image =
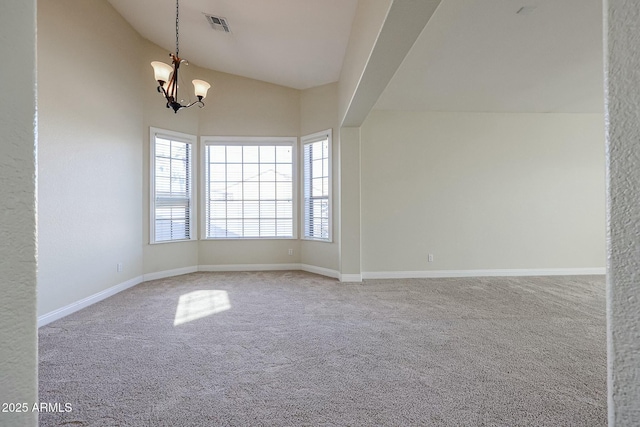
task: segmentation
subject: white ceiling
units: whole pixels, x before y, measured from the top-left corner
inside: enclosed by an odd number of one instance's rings
[[[528,112],[561,112],[572,113],[603,112],[602,0],[443,0],[376,104],[377,109],[449,111]],[[522,6],[536,7],[528,14],[516,14]]]
[[[602,0],[443,0],[375,105],[379,109],[438,111],[540,112],[603,112]],[[338,80],[358,0],[180,0],[180,56],[199,66],[299,89],[306,89]],[[114,7],[141,35],[171,52],[175,51],[175,0],[108,0]],[[232,34],[212,30],[202,12],[227,18]],[[531,8],[528,14],[515,13],[523,6]]]
[[[298,89],[304,89],[334,82],[338,80],[358,0],[180,0],[180,56],[199,66]],[[175,0],[108,0],[117,11],[144,37],[171,52],[175,52]],[[231,30],[230,34],[213,30],[202,13],[223,17],[227,19]]]

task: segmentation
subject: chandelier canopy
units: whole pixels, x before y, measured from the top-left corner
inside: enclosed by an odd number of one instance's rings
[[[157,91],[163,94],[166,100],[166,108],[172,108],[176,114],[181,108],[188,108],[197,104],[200,108],[204,107],[203,99],[206,97],[210,84],[205,81],[196,79],[192,81],[194,88],[195,95],[198,100],[189,103],[184,106],[178,98],[178,73],[181,62],[189,65],[187,61],[179,57],[179,0],[176,0],[176,50],[175,54],[171,53],[169,54],[172,59],[172,66],[163,62],[155,61],[151,62],[154,72],[154,77],[158,84]]]

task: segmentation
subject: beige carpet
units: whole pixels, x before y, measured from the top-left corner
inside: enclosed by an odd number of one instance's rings
[[[301,272],[249,272],[245,273],[197,273],[145,283],[40,329],[40,401],[72,404],[72,412],[40,414],[42,426],[458,426],[606,426],[606,365],[604,276],[561,277],[370,280],[360,284],[342,284],[328,278]]]

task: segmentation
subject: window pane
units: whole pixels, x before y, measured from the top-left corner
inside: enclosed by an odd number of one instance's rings
[[[205,211],[207,226],[206,237],[241,238],[293,237],[293,145],[260,145],[251,143],[244,145],[240,144],[224,146],[207,146],[206,151],[210,155],[205,168],[206,198],[205,203],[210,203]]]
[[[263,200],[275,200],[275,182],[264,182],[260,183],[260,199]]]
[[[312,178],[318,178],[322,177],[323,169],[323,161],[324,160],[320,159],[318,160],[314,160],[312,164]]]
[[[276,214],[276,202],[274,201],[263,202],[265,201],[261,202],[260,203],[260,217],[263,218],[275,218]]]
[[[259,179],[259,165],[257,164],[247,164],[245,163],[243,167],[243,179],[246,181],[258,181]]]
[[[261,218],[260,217],[260,202],[256,201],[245,201],[244,204],[244,218],[255,219]]]
[[[292,202],[290,201],[280,201],[276,202],[276,214],[278,218],[289,219],[293,218],[292,217],[293,210],[292,207]]]
[[[291,163],[292,161],[292,148],[288,146],[276,146],[276,162],[281,163]]]
[[[243,214],[242,205],[243,205],[241,201],[237,201],[231,202],[227,202],[227,217],[230,218],[242,218],[242,212]]]
[[[322,159],[323,155],[322,148],[322,143],[323,142],[319,141],[312,144],[312,158],[313,160]]]
[[[227,187],[226,196],[227,200],[242,200],[243,184],[242,182],[229,182],[227,183]]]
[[[187,158],[187,144],[183,143],[176,142],[171,145],[171,157],[175,159],[179,159],[184,160]]]
[[[275,163],[275,146],[261,146],[259,147],[260,153],[260,163]]]
[[[289,220],[284,220],[278,219],[277,222],[277,235],[278,237],[285,236],[283,237],[290,236],[293,234],[293,224],[292,220],[288,219]]]
[[[155,184],[156,190],[156,196],[166,194],[170,192],[170,177],[156,176],[156,180]]]
[[[257,182],[245,182],[244,185],[244,199],[247,200],[259,200],[260,196],[259,187],[259,183]]]
[[[224,202],[218,202],[210,205],[210,214],[211,218],[216,219],[222,219],[226,218],[226,203]]]
[[[254,219],[246,219],[244,222],[244,237],[259,237],[260,235],[260,222],[258,219],[252,220]]]
[[[293,196],[292,191],[292,183],[290,182],[286,182],[282,183],[277,183],[276,185],[277,195],[277,199],[280,200],[288,200],[292,199]]]
[[[244,155],[243,160],[244,163],[258,163],[259,161],[259,150],[258,146],[243,146],[243,151]]]
[[[243,229],[243,222],[244,221],[240,220],[231,219],[227,221],[227,227],[226,225],[227,231],[227,237],[233,238],[242,237]]]
[[[277,164],[276,167],[276,180],[279,181],[291,181],[292,179],[292,168],[291,164]]]
[[[226,161],[226,147],[222,146],[210,146],[208,147],[209,155],[209,162],[216,163],[225,163]]]
[[[208,234],[213,237],[227,237],[226,222],[226,220],[214,220],[209,222],[209,232]]]
[[[213,182],[209,184],[209,197],[213,200],[226,200],[226,184],[223,182]]]
[[[170,157],[170,141],[165,139],[157,138],[156,139],[155,153],[156,157]]]
[[[260,181],[274,181],[276,180],[275,169],[275,164],[261,164],[260,167]]]
[[[156,163],[155,172],[156,177],[161,176],[167,177],[170,176],[170,166],[171,162],[170,159],[166,158],[156,158],[155,165]]]
[[[210,164],[209,172],[210,174],[210,180],[213,181],[225,181],[226,179],[226,165],[224,164]]]
[[[323,186],[322,188],[323,179],[321,178],[316,178],[312,180],[312,197],[321,197],[323,194]]]
[[[234,181],[238,182],[243,180],[242,165],[240,164],[229,164],[225,167],[227,168],[226,175],[227,182],[228,181]]]
[[[275,219],[267,220],[269,219],[263,219],[261,220],[260,221],[260,236],[264,237],[271,236],[275,236],[276,234],[276,223]]]
[[[228,164],[233,163],[242,163],[242,155],[243,151],[241,146],[227,146],[227,162]]]

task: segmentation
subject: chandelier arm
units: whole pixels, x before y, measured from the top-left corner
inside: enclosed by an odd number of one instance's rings
[[[204,102],[201,100],[197,100],[199,101],[195,101],[181,107],[184,108],[189,108],[195,105],[197,105],[201,108],[205,107],[204,106]]]

